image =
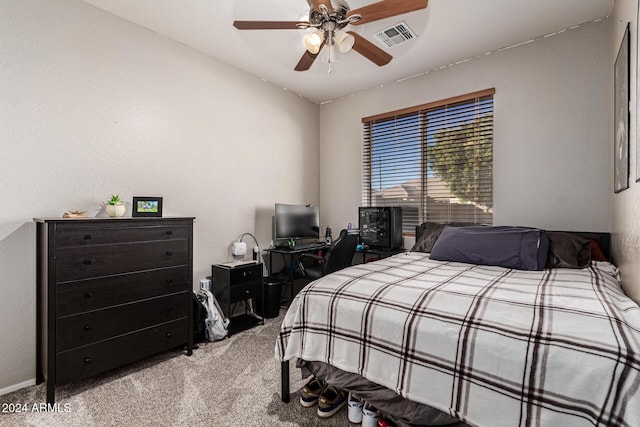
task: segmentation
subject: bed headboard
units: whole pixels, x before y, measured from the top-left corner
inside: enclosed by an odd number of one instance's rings
[[[584,238],[591,238],[596,240],[599,244],[605,257],[613,263],[613,260],[611,254],[611,232],[590,232],[568,231],[564,231],[564,232],[578,235]],[[420,237],[425,228],[422,224],[415,227],[416,243]],[[548,230],[551,231],[562,231],[560,230]]]

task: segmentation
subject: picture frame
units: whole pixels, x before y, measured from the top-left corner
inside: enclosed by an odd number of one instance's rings
[[[163,201],[163,197],[139,196],[134,196],[132,206],[132,217],[162,217]]]
[[[616,59],[614,69],[614,142],[614,192],[619,193],[629,187],[629,105],[630,84],[629,80],[630,70],[630,25],[627,23],[619,50]]]
[[[636,131],[636,150],[635,154],[636,170],[636,182],[640,181],[640,132]],[[640,57],[637,55],[640,54],[640,32],[636,30],[636,49],[637,47],[636,56],[636,69],[637,77],[636,82],[640,82]],[[637,116],[640,111],[640,84],[636,84],[636,91],[637,89],[636,98],[636,128],[640,122],[640,117]],[[638,17],[637,23],[640,22],[640,1],[638,4],[637,19]]]

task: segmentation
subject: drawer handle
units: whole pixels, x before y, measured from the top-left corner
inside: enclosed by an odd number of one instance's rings
[[[92,260],[88,259],[84,259],[86,260],[83,260],[83,264],[86,265],[90,265],[92,264]]]
[[[87,357],[83,359],[83,363],[86,365],[92,364],[90,363],[92,362],[91,358]]]
[[[164,335],[168,338],[171,338],[172,336],[173,335],[169,332],[168,332]]]
[[[84,238],[84,240],[91,240],[92,238],[92,236],[90,235],[85,235]]]
[[[93,297],[93,296],[92,292],[87,292],[84,294],[84,298],[89,299]]]
[[[171,251],[167,251],[164,253],[168,256],[170,256],[174,253]]]
[[[248,294],[251,292],[248,290],[245,291],[247,295]]]
[[[173,233],[173,231],[171,230],[167,230],[166,233],[168,235],[172,235]]]
[[[91,331],[92,329],[92,325],[90,324],[85,324],[83,328],[86,331]]]

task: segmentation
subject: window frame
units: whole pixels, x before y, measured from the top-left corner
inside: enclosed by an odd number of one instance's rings
[[[477,105],[486,100],[491,100],[490,145],[493,153],[494,121],[494,103],[495,87],[479,91],[414,106],[362,118],[363,128],[362,188],[362,206],[378,206],[373,204],[374,185],[373,172],[374,165],[372,152],[374,125],[397,120],[400,124],[403,119],[416,115],[417,125],[411,128],[411,132],[419,132],[420,156],[420,199],[418,203],[417,224],[427,221],[427,215],[431,215],[430,211],[436,208],[433,202],[427,203],[427,187],[429,168],[424,166],[428,163],[428,150],[427,133],[430,125],[425,118],[427,114],[459,106],[473,101]],[[475,218],[475,223],[482,224],[493,223],[493,157],[491,157],[491,183],[485,186],[491,190],[490,204],[481,219]],[[413,235],[412,228],[405,227],[403,235]],[[477,127],[484,129],[482,123]],[[416,221],[414,213],[412,222]],[[491,220],[484,221],[487,217]],[[431,204],[431,210],[427,207]]]

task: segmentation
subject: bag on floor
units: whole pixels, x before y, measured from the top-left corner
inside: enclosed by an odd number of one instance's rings
[[[205,289],[200,289],[197,294],[198,298],[202,303],[206,309],[207,313],[207,317],[205,321],[205,335],[207,340],[213,342],[225,338],[228,334],[228,328],[229,320],[226,319],[217,301],[211,292]]]
[[[206,327],[207,311],[205,307],[195,293],[193,293],[192,303],[193,307],[193,342],[194,344],[202,342],[206,340]]]

